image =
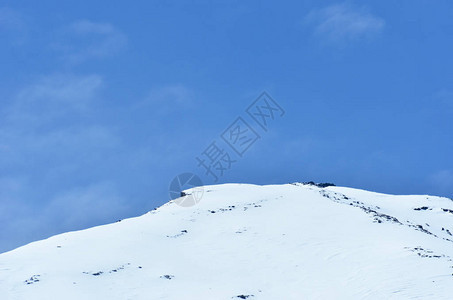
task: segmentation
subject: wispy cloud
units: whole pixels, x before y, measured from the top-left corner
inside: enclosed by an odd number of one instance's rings
[[[27,32],[27,26],[24,17],[18,12],[12,9],[5,7],[0,7],[0,37],[3,35],[7,37],[14,45],[23,44],[26,38]]]
[[[80,63],[90,59],[95,59],[111,57],[124,49],[127,44],[127,36],[110,23],[100,23],[87,20],[80,20],[71,24],[61,31],[60,36],[57,41],[53,43],[53,48],[60,53],[63,59],[70,63]]]
[[[53,74],[55,75],[46,76],[23,88],[18,94],[12,105],[8,110],[8,119],[12,121],[30,122],[37,121],[45,121],[50,120],[56,117],[63,117],[69,113],[75,113],[86,112],[91,102],[95,98],[103,83],[102,77],[96,74],[83,76],[79,76],[63,74]]]
[[[305,18],[306,22],[314,27],[314,34],[319,37],[326,39],[331,42],[346,42],[374,35],[382,31],[385,25],[385,21],[381,18],[373,15],[363,8],[356,8],[346,4],[336,4],[320,9],[312,10]]]
[[[174,84],[172,85],[166,85],[158,87],[153,88],[148,92],[147,96],[134,107],[136,109],[146,109],[150,111],[154,111],[160,114],[167,113],[184,108],[188,109],[193,105],[194,97],[192,90],[181,84]]]
[[[86,186],[74,178],[79,178],[89,170],[89,176],[93,175],[92,166],[98,166],[103,157],[110,155],[118,149],[120,141],[112,129],[100,120],[94,105],[101,97],[100,92],[103,85],[103,78],[97,74],[85,75],[71,75],[55,74],[41,78],[22,88],[8,104],[3,103],[1,110],[3,117],[0,121],[0,225],[10,235],[18,234],[25,242],[28,233],[22,228],[34,228],[33,237],[79,228],[90,226],[111,221],[124,209],[121,198],[115,190],[114,185],[106,182],[101,178],[96,178],[97,184]],[[36,209],[40,217],[36,219]]]
[[[101,77],[97,75],[76,76],[72,75],[52,75],[43,78],[23,88],[11,102],[9,106],[3,109],[4,117],[0,125],[0,166],[14,162],[19,165],[46,160],[53,156],[53,161],[49,161],[48,170],[54,165],[68,164],[76,157],[86,157],[82,150],[94,152],[115,145],[117,140],[109,128],[97,123],[96,119],[90,118],[92,107],[92,102],[96,100],[103,81]]]
[[[4,7],[3,7],[1,8],[0,9],[0,30],[23,30],[25,27],[25,23],[21,14],[12,9]]]
[[[191,91],[186,87],[180,84],[175,85],[169,85],[157,88],[151,89],[147,98],[148,101],[155,103],[161,103],[180,104],[184,105],[189,104],[192,99]]]

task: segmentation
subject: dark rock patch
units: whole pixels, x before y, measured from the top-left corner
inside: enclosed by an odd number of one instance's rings
[[[423,206],[422,207],[416,208],[414,208],[415,211],[428,210],[428,209],[431,210],[429,207]]]
[[[308,185],[315,186],[321,188],[323,188],[331,186],[336,186],[335,184],[331,183],[316,183],[312,181],[308,181],[310,182],[303,182],[304,185]]]
[[[32,276],[28,279],[23,282],[26,283],[28,285],[33,284],[40,281],[39,279],[40,275],[34,275]]]
[[[247,299],[251,297],[254,297],[254,295],[239,295],[234,298],[244,299]]]

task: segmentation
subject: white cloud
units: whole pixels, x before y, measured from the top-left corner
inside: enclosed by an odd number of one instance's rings
[[[6,237],[0,232],[0,240],[8,242],[0,246],[0,251],[37,238],[56,233],[113,221],[118,215],[124,215],[125,207],[113,184],[102,182],[85,187],[78,182],[71,183],[73,177],[79,178],[86,171],[96,167],[102,159],[115,151],[119,145],[119,139],[110,127],[106,126],[100,121],[93,104],[98,100],[103,83],[102,77],[95,75],[78,76],[74,75],[52,75],[44,77],[25,87],[10,101],[3,102],[3,116],[0,120],[0,169],[9,176],[0,177],[0,224]],[[55,180],[60,178],[62,182],[69,181],[65,187],[55,186]],[[76,187],[62,194],[56,191]]]
[[[194,99],[193,92],[189,89],[183,85],[179,84],[173,85],[168,85],[160,87],[152,88],[148,93],[144,100],[137,103],[137,104],[134,108],[135,110],[140,109],[140,110],[145,109],[149,111],[155,112],[160,114],[167,113],[184,108],[185,109],[189,109],[193,104]]]
[[[24,43],[26,39],[27,33],[27,26],[23,16],[19,13],[9,8],[4,7],[0,7],[0,38],[3,35],[7,37],[9,41],[11,41],[13,45],[19,45]]]
[[[0,8],[0,29],[5,30],[19,30],[24,28],[25,26],[23,19],[20,14],[13,10],[12,9],[3,7],[4,8]]]
[[[103,83],[102,77],[96,74],[84,75],[53,74],[41,78],[26,86],[8,101],[0,102],[2,117],[0,121],[0,169],[6,174],[0,177],[0,225],[3,231],[0,235],[0,251],[48,235],[114,221],[127,208],[113,184],[93,175],[93,168],[101,167],[105,159],[115,155],[121,147],[120,140],[113,128],[103,123],[102,111],[98,111],[96,103],[101,100]],[[84,177],[87,171],[98,183],[86,186],[79,180]]]
[[[116,35],[117,31],[111,24],[107,23],[97,23],[86,20],[80,20],[70,25],[72,30],[74,33],[83,35],[84,34],[91,34],[112,35]]]
[[[185,104],[189,104],[192,99],[191,91],[183,85],[169,85],[158,88],[151,89],[147,98],[147,100],[156,103],[161,103],[180,104],[184,105]]]
[[[346,4],[336,4],[324,8],[311,11],[306,17],[306,21],[314,26],[314,33],[315,35],[326,39],[332,42],[345,42],[373,35],[382,31],[385,25],[385,21],[381,18],[374,16],[365,10],[356,8]]]
[[[63,59],[70,63],[80,63],[90,59],[96,59],[109,57],[113,56],[123,49],[124,49],[127,43],[127,39],[126,35],[109,23],[98,23],[87,20],[80,20],[71,24],[61,32],[59,39],[52,45],[56,50],[61,53]]]
[[[33,163],[48,161],[47,172],[52,171],[56,166],[61,167],[72,164],[76,160],[80,164],[96,157],[105,149],[111,149],[119,144],[119,140],[109,127],[99,124],[98,118],[94,118],[93,102],[97,100],[103,82],[101,77],[97,75],[78,76],[70,75],[51,75],[43,78],[32,84],[23,88],[4,111],[4,116],[0,125],[0,167],[13,164],[18,167]]]
[[[98,75],[77,76],[71,75],[58,74],[44,77],[24,88],[18,94],[12,105],[7,110],[7,119],[12,122],[22,122],[22,125],[29,124],[36,125],[60,117],[65,117],[70,114],[86,112],[90,105],[97,95],[103,83],[102,78]]]

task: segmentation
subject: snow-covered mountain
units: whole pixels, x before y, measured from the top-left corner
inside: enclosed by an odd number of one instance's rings
[[[205,186],[205,195],[198,205],[188,208],[180,207],[172,201],[142,216],[103,226],[59,235],[33,243],[0,255],[0,299],[122,299],[257,299],[453,299],[453,201],[446,198],[427,196],[394,196],[341,187],[322,187],[306,184],[295,184],[264,186],[240,184]]]

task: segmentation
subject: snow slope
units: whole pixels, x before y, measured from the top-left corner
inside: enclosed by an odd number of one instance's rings
[[[241,184],[207,186],[202,201],[194,207],[184,208],[170,202],[155,210],[139,217],[82,231],[66,233],[33,243],[0,255],[0,299],[208,299],[438,299],[453,299],[453,201],[445,198],[426,196],[394,196],[341,187],[320,188],[312,185],[296,184],[261,186]]]

